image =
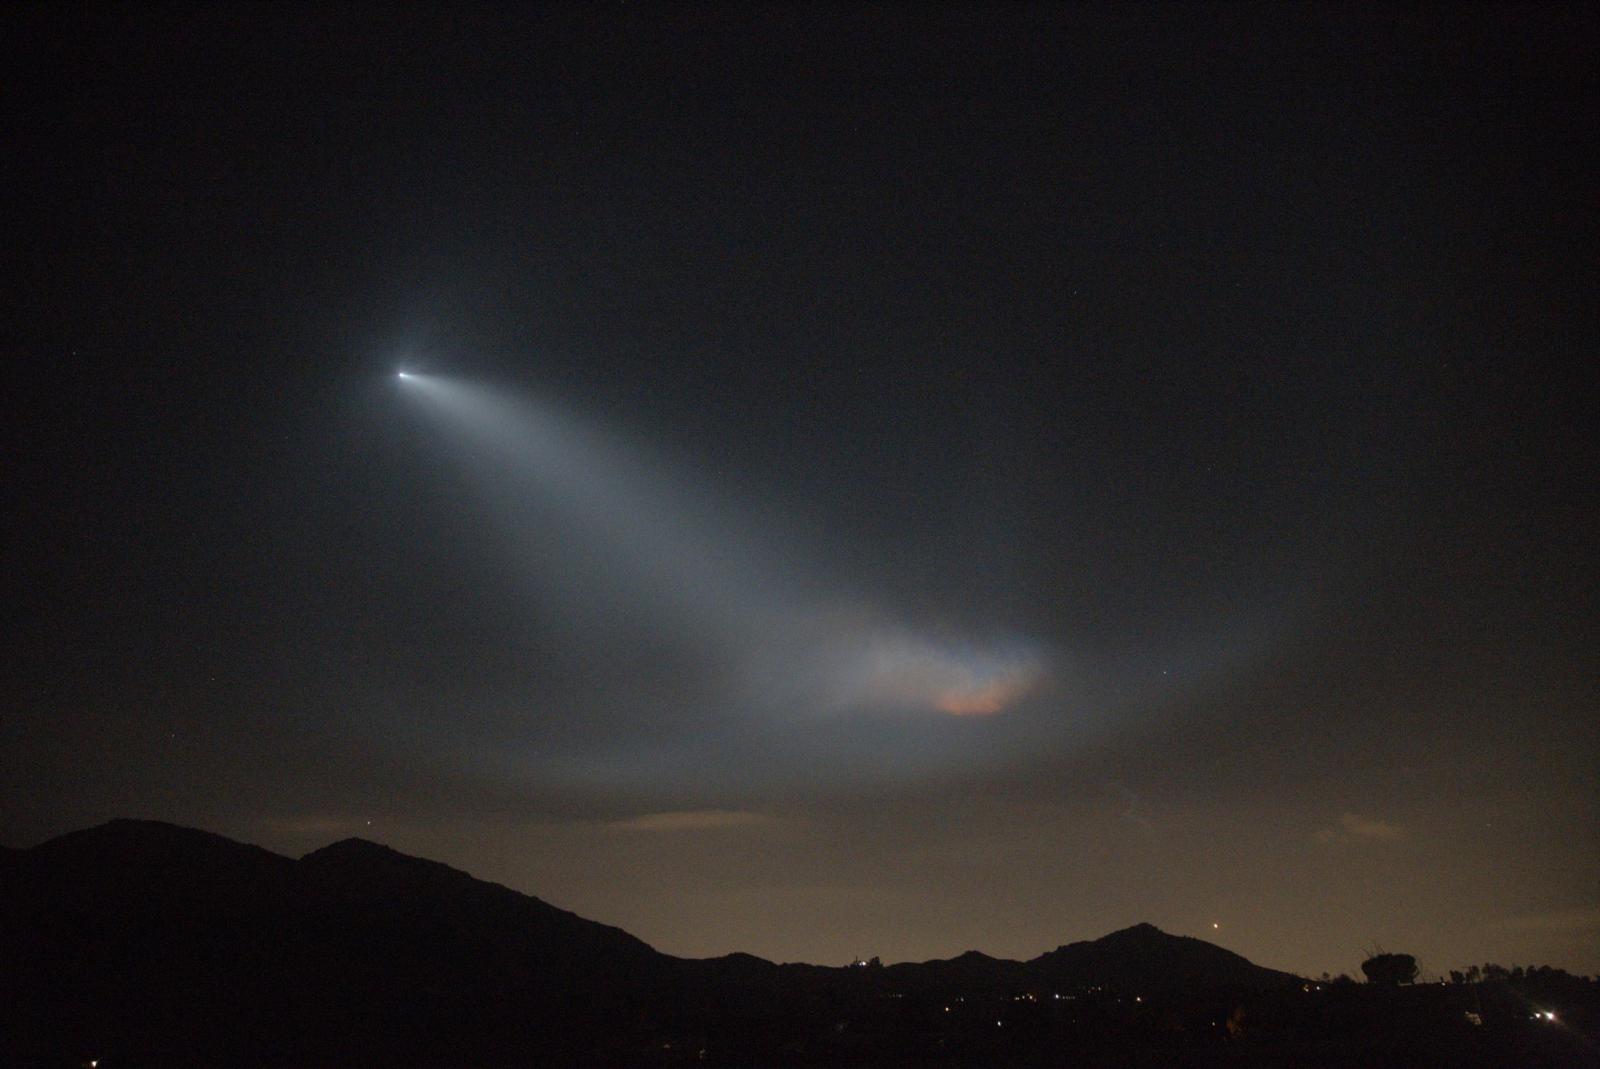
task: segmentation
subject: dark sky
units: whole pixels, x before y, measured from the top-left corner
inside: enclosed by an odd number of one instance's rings
[[[7,658],[0,685],[0,840],[16,847],[118,815],[166,818],[296,853],[356,833],[466,868],[691,956],[744,950],[786,961],[1032,954],[1145,919],[1294,971],[1352,970],[1372,946],[1415,953],[1429,972],[1492,959],[1600,971],[1600,628],[1596,628],[1597,20],[1591,7],[1387,9],[1259,6],[685,8],[611,4],[538,10],[46,5],[0,15]]]

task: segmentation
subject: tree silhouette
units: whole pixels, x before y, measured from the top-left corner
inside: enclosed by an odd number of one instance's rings
[[[1388,985],[1408,984],[1414,982],[1418,973],[1418,967],[1414,956],[1407,954],[1385,953],[1377,953],[1363,962],[1361,968],[1369,983]]]

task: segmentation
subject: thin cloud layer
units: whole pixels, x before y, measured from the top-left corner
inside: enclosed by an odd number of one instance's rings
[[[656,812],[608,823],[608,827],[619,830],[643,832],[687,832],[746,827],[768,823],[773,819],[765,814],[748,811],[705,809],[699,810]]]
[[[1406,831],[1401,825],[1383,820],[1365,817],[1351,812],[1345,812],[1339,816],[1336,825],[1320,829],[1315,835],[1317,841],[1327,844],[1354,841],[1397,842],[1406,838]]]
[[[1600,907],[1582,907],[1543,913],[1515,916],[1500,922],[1499,927],[1512,931],[1575,932],[1600,928]]]

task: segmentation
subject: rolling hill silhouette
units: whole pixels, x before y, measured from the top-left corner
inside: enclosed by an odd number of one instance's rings
[[[1294,980],[1291,975],[1258,966],[1237,954],[1196,938],[1171,935],[1147,923],[1141,923],[1097,939],[1064,945],[1027,963],[1032,974],[1057,987],[1090,984],[1145,992],[1201,989],[1220,986],[1259,988]]]
[[[443,865],[356,838],[337,842],[296,860],[208,833],[158,822],[119,820],[0,856],[0,945],[5,951],[3,1060],[8,1064],[199,1065],[525,1064],[534,1056],[577,1064],[671,1064],[681,1059],[788,1061],[819,1064],[873,1051],[848,1044],[882,1031],[926,1000],[978,1005],[1040,996],[1268,988],[1295,980],[1200,940],[1171,936],[1146,923],[1017,963],[970,952],[950,960],[853,967],[776,964],[743,953],[696,961],[662,954],[630,934]]]

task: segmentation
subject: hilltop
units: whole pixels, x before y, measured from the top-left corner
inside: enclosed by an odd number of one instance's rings
[[[1072,942],[1021,963],[971,951],[943,961],[842,966],[777,964],[744,953],[697,961],[662,954],[631,934],[445,865],[360,839],[345,839],[295,859],[194,829],[153,822],[120,820],[0,855],[0,939],[9,959],[0,990],[0,1061],[16,1065],[257,1065],[510,1065],[542,1060],[569,1065],[763,1064],[801,1065],[1038,1063],[1072,1053],[1081,1064],[1234,1063],[1246,1005],[1304,1014],[1306,984],[1212,944],[1139,924],[1090,941]],[[1371,1052],[1359,1049],[1348,1059],[1306,1064],[1359,1064]],[[1451,1048],[1451,1057],[1466,1065],[1473,1050]]]

